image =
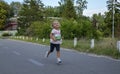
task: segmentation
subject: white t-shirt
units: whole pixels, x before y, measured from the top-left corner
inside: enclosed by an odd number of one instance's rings
[[[61,31],[60,30],[52,29],[51,33],[53,34],[56,39],[56,41],[53,41],[51,38],[50,41],[51,43],[56,44],[61,44],[62,42],[61,35]]]

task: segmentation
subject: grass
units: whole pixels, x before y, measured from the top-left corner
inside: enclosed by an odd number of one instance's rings
[[[75,50],[82,52],[89,53],[97,54],[98,55],[102,55],[109,56],[116,59],[120,59],[120,53],[117,49],[116,47],[117,45],[116,46],[117,40],[109,38],[105,38],[100,40],[99,41],[95,40],[95,47],[94,48],[90,48],[90,40],[80,39],[78,42],[77,46],[75,47],[74,48],[73,41],[74,40],[63,40],[63,44],[62,42],[61,47],[66,48],[72,49]],[[44,43],[42,40],[43,39],[36,40],[36,38],[31,39],[33,40],[29,39],[26,40],[25,38],[24,41],[26,41],[36,43],[42,44],[45,45],[49,45],[50,41],[49,43],[49,39],[46,39]],[[15,38],[15,37],[12,39],[23,40],[22,38]]]

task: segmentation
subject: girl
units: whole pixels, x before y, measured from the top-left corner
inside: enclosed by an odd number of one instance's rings
[[[53,28],[50,34],[50,50],[46,52],[46,53],[45,57],[48,57],[50,53],[52,53],[54,50],[55,47],[56,49],[57,55],[56,53],[57,59],[57,63],[60,63],[58,64],[62,63],[61,59],[60,58],[60,45],[62,41],[61,37],[60,24],[57,20],[54,20],[52,24],[52,28]]]

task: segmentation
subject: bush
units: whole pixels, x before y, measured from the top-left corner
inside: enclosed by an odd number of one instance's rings
[[[91,27],[92,28],[91,22],[90,21],[86,21],[82,20],[80,22],[72,19],[71,20],[63,19],[65,20],[61,21],[61,25],[62,35],[65,39],[73,39],[74,37],[81,38],[91,38],[92,36],[93,31],[92,31]]]
[[[51,26],[50,22],[43,22],[35,21],[37,22],[33,22],[29,28],[27,29],[26,34],[28,36],[36,37],[43,38],[49,38],[49,36],[51,29],[50,24]]]
[[[2,36],[11,36],[13,34],[7,33],[3,33]]]

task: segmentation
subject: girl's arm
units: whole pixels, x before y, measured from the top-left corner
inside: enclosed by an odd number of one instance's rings
[[[54,36],[53,33],[50,33],[50,37],[53,41],[57,41],[56,40]]]

